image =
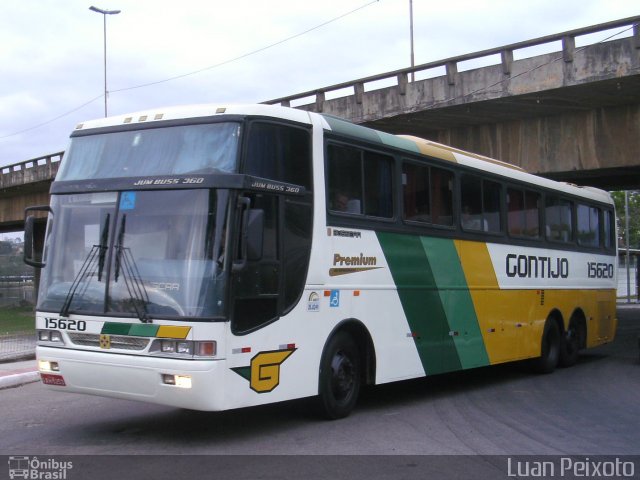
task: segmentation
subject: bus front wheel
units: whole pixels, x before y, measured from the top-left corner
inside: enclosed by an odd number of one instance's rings
[[[358,348],[352,337],[347,332],[337,332],[329,341],[325,348],[320,366],[319,381],[319,401],[321,413],[328,419],[335,419],[347,417],[355,406],[358,398],[361,382],[361,366]]]

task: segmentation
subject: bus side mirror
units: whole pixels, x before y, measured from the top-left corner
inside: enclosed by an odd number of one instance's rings
[[[35,234],[34,235],[35,227],[36,217],[32,215],[28,215],[29,212],[36,211],[41,211],[51,213],[53,212],[49,206],[38,206],[34,207],[29,207],[25,209],[25,223],[24,244],[23,261],[28,265],[38,268],[42,268],[46,265],[42,260],[42,249],[36,249],[34,240]]]
[[[237,272],[242,271],[246,266],[248,261],[256,261],[262,259],[263,249],[264,225],[264,210],[260,209],[250,209],[250,199],[246,197],[240,197],[238,200],[238,209],[242,211],[240,234],[240,247],[239,258],[233,261],[232,267],[232,271]]]

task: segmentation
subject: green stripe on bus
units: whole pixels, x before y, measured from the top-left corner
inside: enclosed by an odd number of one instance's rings
[[[447,316],[450,333],[456,347],[458,356],[463,369],[489,365],[489,358],[485,347],[471,295],[469,291],[458,253],[452,240],[428,237],[421,237],[421,242],[429,262],[438,291]]]
[[[420,150],[418,146],[415,141],[410,140],[394,135],[381,132],[378,132],[381,141],[386,145],[414,152],[419,154]]]
[[[325,115],[324,117],[333,132],[369,141],[378,144],[382,143],[377,131],[369,128],[354,124],[339,118]]]
[[[145,337],[155,337],[157,332],[159,328],[159,325],[141,324],[132,324],[128,334],[132,336]]]
[[[433,374],[462,369],[454,340],[449,334],[450,330],[445,311],[429,260],[419,236],[378,232],[377,235],[393,277],[402,306],[413,334],[420,359],[427,374]],[[432,253],[437,256],[439,252],[433,251]]]
[[[120,335],[128,335],[131,325],[132,324],[124,323],[105,322],[102,329],[101,334]]]

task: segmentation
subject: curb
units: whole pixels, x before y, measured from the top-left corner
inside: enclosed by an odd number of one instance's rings
[[[12,374],[0,377],[0,390],[13,387],[36,382],[40,380],[39,372],[35,370],[30,370],[30,371]]]

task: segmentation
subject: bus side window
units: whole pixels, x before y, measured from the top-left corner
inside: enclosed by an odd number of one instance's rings
[[[607,249],[612,249],[615,245],[615,217],[612,211],[608,210],[603,210],[603,246]]]
[[[548,240],[566,243],[573,242],[572,202],[553,196],[546,196],[545,207],[546,236]]]
[[[363,202],[362,187],[361,152],[354,148],[345,147],[334,145],[329,145],[328,149],[329,199],[329,209],[336,212],[341,212],[355,214],[362,214],[362,204]]]
[[[469,175],[462,175],[461,180],[461,220],[462,228],[466,230],[483,230],[482,213],[482,196],[481,181],[479,178]]]
[[[330,211],[387,218],[391,218],[393,214],[393,157],[375,152],[349,147],[330,144],[327,149],[328,159],[328,207]]]
[[[453,195],[453,174],[449,171],[433,167],[405,162],[402,168],[403,210],[403,218],[407,221],[433,224],[447,226],[451,226],[453,221],[452,215]]]
[[[517,188],[507,188],[507,218],[508,232],[510,236],[533,238],[539,238],[540,193],[524,190]]]
[[[484,180],[473,175],[463,174],[461,177],[461,225],[464,230],[497,233],[502,232],[501,210],[500,201],[502,188],[499,183],[488,180]]]
[[[243,169],[243,173],[303,186],[308,190],[311,190],[311,153],[310,134],[304,129],[283,125],[260,122],[253,122],[250,128],[248,146]]]
[[[403,218],[408,221],[431,223],[431,210],[429,190],[429,167],[408,163],[404,163],[402,169],[403,207]]]
[[[364,179],[365,201],[365,214],[370,216],[389,218],[393,217],[392,182],[393,175],[392,170],[393,158],[387,155],[366,151],[364,153]]]
[[[453,191],[454,177],[453,172],[433,167],[431,169],[430,187],[432,208],[432,223],[444,226],[453,226]]]
[[[577,215],[577,232],[578,244],[582,246],[599,247],[600,243],[599,208],[578,204],[576,209]]]

